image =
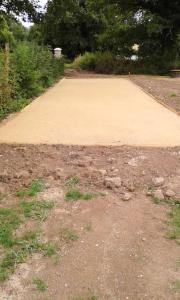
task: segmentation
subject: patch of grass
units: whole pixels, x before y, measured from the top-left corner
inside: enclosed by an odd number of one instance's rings
[[[97,194],[89,192],[84,193],[79,190],[80,189],[71,188],[66,192],[65,196],[65,200],[68,201],[86,200],[89,200],[97,196]]]
[[[32,218],[37,220],[44,221],[47,217],[47,212],[48,210],[53,208],[54,206],[54,202],[46,200],[40,200],[42,201],[34,200],[32,201],[21,201],[20,206],[22,209],[23,213],[26,218]]]
[[[18,264],[23,263],[27,258],[27,257],[33,253],[38,252],[42,252],[43,255],[49,257],[55,254],[56,254],[56,248],[53,244],[49,243],[46,243],[39,240],[36,232],[29,231],[24,234],[24,236],[18,239],[17,238],[13,248],[7,251],[4,257],[0,262],[0,281],[3,281],[7,279],[15,270]]]
[[[71,187],[75,186],[76,185],[80,182],[80,180],[78,176],[74,176],[70,178],[66,181],[65,185]]]
[[[173,282],[172,286],[172,290],[177,293],[180,293],[180,280],[175,280],[177,281]]]
[[[13,231],[19,227],[21,221],[17,211],[14,210],[9,208],[0,208],[0,244],[4,246],[5,248],[9,248],[13,246],[14,242]]]
[[[62,229],[61,229],[60,233],[60,237],[63,241],[68,242],[74,241],[78,240],[78,236],[74,230],[68,228],[64,228]]]
[[[89,223],[85,225],[84,228],[85,230],[90,231],[92,230],[92,225],[93,224]]]
[[[5,193],[0,192],[0,201],[4,200],[6,198],[7,194]]]
[[[177,243],[180,243],[180,207],[179,203],[173,207],[171,212],[169,213],[170,219],[170,221],[168,222],[170,229],[168,234],[168,238],[173,239],[177,241]]]
[[[158,198],[153,196],[152,195],[152,200],[154,204],[161,204],[162,201]]]
[[[172,93],[171,92],[170,97],[176,97],[178,95],[176,93]]]
[[[44,186],[44,184],[42,180],[40,179],[34,179],[31,183],[27,188],[23,188],[18,191],[17,190],[16,196],[20,198],[29,197],[34,197],[37,193],[42,191]]]
[[[42,292],[46,290],[48,287],[44,280],[43,280],[40,278],[37,277],[33,279],[33,283],[36,287],[37,290]]]
[[[91,295],[87,297],[83,297],[79,296],[81,297],[76,297],[71,300],[98,300],[98,299],[95,295]]]

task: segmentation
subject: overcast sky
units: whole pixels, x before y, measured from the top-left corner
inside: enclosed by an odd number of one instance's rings
[[[48,0],[39,0],[39,4],[43,7],[44,7]],[[29,27],[34,23],[27,22],[23,22],[22,20],[22,22],[25,27]]]

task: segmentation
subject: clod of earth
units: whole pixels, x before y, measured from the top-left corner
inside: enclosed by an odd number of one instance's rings
[[[110,189],[117,188],[121,187],[122,183],[122,181],[120,177],[105,177],[104,181],[104,185],[108,188]]]
[[[152,180],[154,185],[156,186],[154,187],[158,187],[163,185],[165,181],[166,180],[162,177],[154,177],[156,178],[152,178],[154,179]]]

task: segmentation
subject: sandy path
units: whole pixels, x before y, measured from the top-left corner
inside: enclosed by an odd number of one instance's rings
[[[0,127],[0,143],[22,143],[75,144],[90,145],[94,144],[101,145],[120,145],[124,144],[129,145],[162,146],[173,146],[180,145],[180,118],[175,114],[158,103],[145,93],[137,86],[128,80],[120,78],[116,79],[109,78],[103,79],[65,79],[36,100],[17,115],[2,123]]]

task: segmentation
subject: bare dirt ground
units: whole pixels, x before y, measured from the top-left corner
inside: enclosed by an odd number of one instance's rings
[[[180,114],[180,79],[178,78],[173,78],[153,76],[131,76],[131,80],[148,92],[163,103],[171,108],[179,114]]]
[[[0,284],[0,300],[6,300],[73,300],[87,300],[121,300],[125,299],[134,300],[176,300],[180,299],[178,286],[180,271],[178,262],[180,258],[179,247],[174,240],[167,239],[168,226],[167,222],[169,218],[168,213],[171,209],[167,204],[154,204],[152,196],[147,196],[147,192],[159,189],[165,194],[168,188],[175,192],[174,198],[179,199],[180,193],[180,148],[155,148],[111,147],[94,147],[50,145],[22,145],[16,146],[0,144],[0,192],[7,195],[0,203],[0,208],[7,207],[15,207],[20,201],[14,193],[22,186],[27,187],[33,178],[43,178],[45,186],[42,192],[38,193],[38,199],[46,199],[54,201],[55,205],[49,213],[46,220],[37,225],[30,219],[23,228],[27,230],[38,226],[44,239],[55,243],[58,249],[56,257],[46,258],[41,254],[35,253],[27,258],[25,262],[17,266],[14,274],[4,282]],[[65,196],[68,188],[66,184],[68,179],[78,175],[79,181],[77,185],[80,191],[98,193],[92,200],[65,201]],[[76,238],[62,240],[61,235],[62,228],[68,228],[76,233]],[[33,281],[34,276],[40,278],[48,285],[44,291],[38,291]],[[4,256],[1,248],[0,257]],[[160,182],[154,178],[161,178]],[[129,201],[126,196],[130,196]]]

